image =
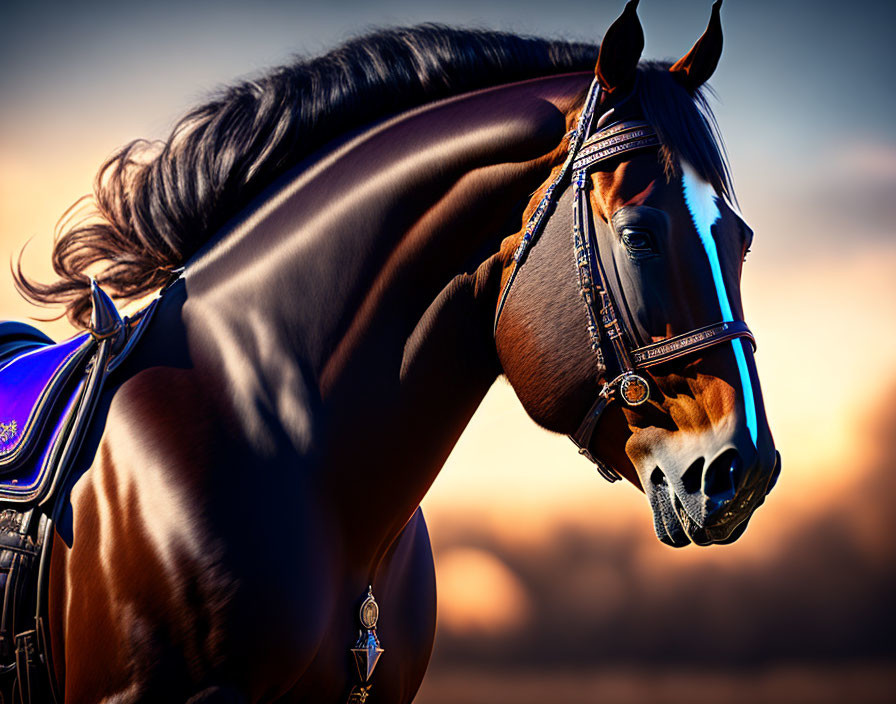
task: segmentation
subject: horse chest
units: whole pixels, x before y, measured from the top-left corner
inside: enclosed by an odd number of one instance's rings
[[[377,567],[373,576],[374,590],[380,611],[376,628],[384,651],[369,682],[371,686],[369,703],[385,702],[401,704],[412,700],[423,679],[431,653],[435,636],[436,596],[432,551],[422,512],[418,509]],[[343,585],[335,593],[326,632],[319,644],[314,660],[296,682],[287,700],[299,702],[344,701],[349,688],[360,679],[349,650],[359,636],[358,608],[366,590],[356,588],[363,575],[359,565],[342,562],[339,567],[337,580],[330,583]]]

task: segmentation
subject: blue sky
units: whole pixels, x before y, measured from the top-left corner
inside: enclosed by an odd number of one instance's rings
[[[448,4],[430,0],[377,2],[161,2],[90,3],[17,2],[6,5],[0,36],[0,150],[28,159],[30,154],[78,148],[94,150],[96,164],[120,143],[138,136],[161,137],[181,112],[222,83],[289,60],[293,54],[315,54],[375,26],[433,21],[596,41],[621,8],[619,0],[528,2],[459,0]],[[896,46],[890,36],[896,24],[896,2],[854,3],[808,1],[730,0],[723,6],[725,53],[713,82],[721,101],[716,107],[734,165],[734,177],[747,206],[775,196],[830,205],[832,196],[842,190],[824,182],[824,172],[845,171],[844,210],[859,201],[877,226],[892,221],[893,169],[886,168],[896,151],[892,126],[896,100],[890,73],[896,64]],[[647,35],[646,58],[678,58],[704,29],[711,3],[707,0],[643,1],[639,11]],[[863,227],[854,237],[878,241],[886,227]],[[835,247],[836,226],[820,239]]]

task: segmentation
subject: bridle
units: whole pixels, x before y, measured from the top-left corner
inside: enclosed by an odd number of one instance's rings
[[[574,250],[581,291],[586,303],[588,332],[592,348],[597,356],[598,368],[604,365],[604,352],[608,349],[614,362],[615,376],[604,384],[577,430],[569,436],[582,454],[594,463],[602,476],[613,483],[621,478],[617,472],[592,455],[589,447],[603,411],[617,396],[630,407],[639,406],[650,399],[650,384],[640,372],[651,367],[720,343],[743,337],[749,339],[755,350],[755,339],[743,320],[717,322],[640,347],[633,344],[637,337],[618,315],[598,249],[594,218],[588,193],[590,182],[588,175],[597,165],[628,152],[659,147],[661,143],[657,133],[646,121],[625,121],[609,124],[590,134],[597,104],[601,101],[602,88],[595,78],[590,88],[576,128],[569,136],[570,144],[565,162],[547,189],[525,228],[521,240],[513,256],[513,267],[500,296],[494,323],[495,335],[507,297],[530,248],[544,228],[555,203],[554,193],[570,179],[574,190]]]

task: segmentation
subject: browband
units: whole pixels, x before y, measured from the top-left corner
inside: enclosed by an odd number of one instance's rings
[[[661,143],[658,136],[648,123],[637,121],[628,121],[614,124],[585,141],[579,153],[575,156],[572,166],[573,171],[578,172],[623,153],[638,149],[659,147]]]

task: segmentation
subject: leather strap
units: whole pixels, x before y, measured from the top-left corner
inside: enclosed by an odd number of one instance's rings
[[[589,445],[599,419],[610,400],[610,394],[604,393],[605,387],[592,405],[576,432],[568,436],[579,449],[579,453],[595,463],[601,471],[602,465],[590,452]],[[602,471],[601,473],[611,482],[619,479],[618,475],[609,475]]]
[[[572,164],[590,127],[601,91],[599,82],[593,79],[575,130],[570,133],[567,157],[560,170],[546,190],[535,211],[527,223],[519,244],[513,255],[513,268],[502,290],[496,310],[493,328],[493,336],[497,333],[498,324],[511,288],[531,246],[540,234],[550,211],[554,205],[554,193],[570,176]]]
[[[755,352],[756,346],[755,338],[744,321],[730,321],[717,323],[647,345],[631,351],[631,359],[638,368],[647,368],[720,343],[728,340],[744,337],[750,341]]]
[[[582,149],[575,157],[572,167],[574,171],[578,172],[592,167],[621,153],[639,149],[658,147],[661,143],[657,134],[648,123],[639,121],[631,121],[618,123],[602,130],[585,142]]]

